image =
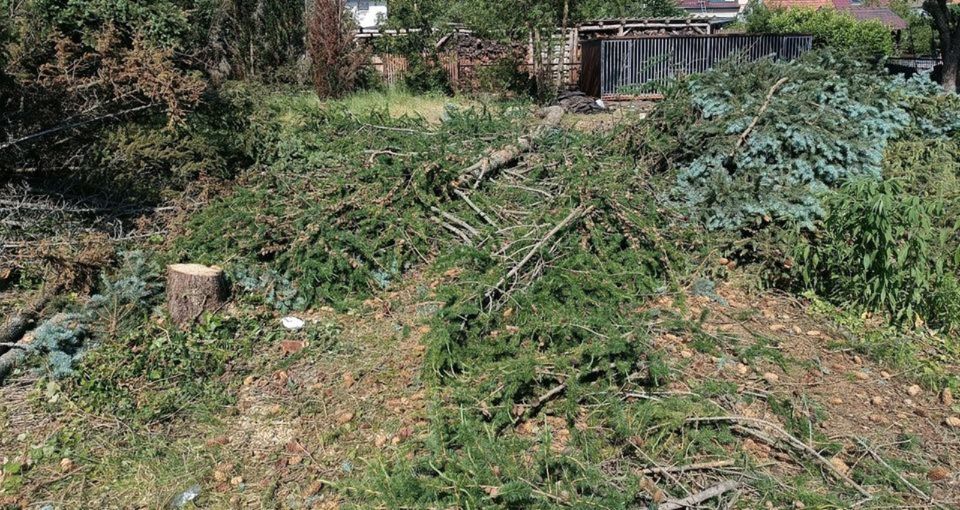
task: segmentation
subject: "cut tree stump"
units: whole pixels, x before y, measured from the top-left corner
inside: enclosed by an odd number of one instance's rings
[[[198,320],[205,311],[215,311],[221,308],[227,301],[229,294],[223,270],[215,266],[211,267],[198,264],[174,264],[167,267],[167,289],[168,308],[172,321],[179,327],[186,328]]]

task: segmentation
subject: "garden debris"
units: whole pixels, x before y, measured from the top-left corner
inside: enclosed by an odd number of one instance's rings
[[[592,114],[604,112],[606,109],[597,99],[589,97],[585,93],[578,91],[573,91],[560,94],[553,102],[563,108],[565,112],[573,114]]]
[[[193,501],[200,496],[202,490],[200,484],[194,484],[187,489],[176,496],[172,501],[170,505],[170,509],[182,509],[189,503]]]
[[[303,328],[305,324],[303,320],[297,317],[292,316],[288,316],[281,319],[282,326],[286,329],[295,331]]]

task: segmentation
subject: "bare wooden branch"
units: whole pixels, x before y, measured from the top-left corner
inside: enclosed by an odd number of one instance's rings
[[[734,480],[728,480],[713,486],[703,491],[681,499],[668,501],[658,506],[658,510],[676,510],[694,507],[703,502],[719,496],[727,492],[737,489],[741,486],[741,482]]]
[[[748,423],[765,427],[773,431],[793,447],[806,453],[817,461],[833,476],[856,490],[862,495],[868,498],[873,498],[872,494],[844,473],[838,470],[833,464],[814,449],[801,440],[792,435],[779,426],[767,420],[743,416],[730,415],[730,416],[699,417],[687,419],[688,423],[717,422]],[[743,427],[739,429],[769,443],[771,438],[762,433],[754,434],[751,428]]]
[[[26,142],[38,139],[60,132],[85,126],[94,123],[149,109],[158,106],[157,104],[149,104],[132,108],[122,111],[103,115],[90,119],[54,127],[0,144],[0,151]]]
[[[520,271],[539,251],[543,246],[559,232],[578,219],[583,216],[589,215],[593,211],[594,206],[585,207],[581,206],[573,210],[541,239],[530,248],[525,256],[502,278],[498,281],[496,285],[485,294],[484,302],[488,302],[495,297],[498,293],[502,291],[501,287],[508,281],[516,276]]]
[[[735,464],[735,460],[720,460],[718,461],[699,463],[678,466],[658,467],[645,468],[639,472],[646,475],[655,474],[680,473],[690,471],[706,470],[727,467],[731,466]]]
[[[731,159],[735,155],[736,151],[744,144],[758,123],[760,119],[769,107],[773,97],[777,90],[788,81],[788,77],[783,77],[774,84],[768,92],[764,102],[756,115],[742,134],[741,134],[730,155]]]
[[[477,236],[481,233],[470,224],[456,216],[451,213],[446,212],[439,209],[435,207],[430,207],[431,211],[454,223],[455,224],[460,226],[469,232],[472,236]]]
[[[486,222],[491,226],[498,227],[498,224],[493,220],[478,207],[470,198],[466,193],[458,189],[454,189],[454,193],[459,197]]]

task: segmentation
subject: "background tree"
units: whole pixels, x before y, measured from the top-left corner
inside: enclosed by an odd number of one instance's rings
[[[771,9],[755,3],[750,9],[746,19],[747,31],[751,33],[803,33],[813,35],[815,46],[836,48],[857,56],[871,56],[892,55],[894,48],[894,39],[889,29],[877,20],[859,21],[850,14],[830,9]]]
[[[309,55],[312,65],[312,76],[315,89],[319,97],[338,97],[352,89],[366,58],[355,40],[355,22],[346,8],[345,0],[316,0],[307,14],[307,42]]]
[[[960,6],[948,4],[946,0],[924,0],[923,9],[931,16],[933,24],[939,35],[940,49],[943,62],[943,84],[945,91],[957,93],[957,82],[960,71]]]

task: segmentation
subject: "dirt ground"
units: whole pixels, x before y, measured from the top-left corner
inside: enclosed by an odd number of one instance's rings
[[[708,312],[702,326],[704,332],[718,339],[719,352],[705,353],[695,347],[691,336],[664,334],[656,339],[656,345],[665,349],[678,361],[685,364],[686,382],[673,384],[672,391],[687,391],[706,380],[728,381],[736,385],[739,395],[753,397],[749,403],[742,401],[733,404],[733,414],[750,418],[758,418],[783,426],[782,418],[773,413],[767,402],[773,398],[790,399],[796,413],[802,413],[821,433],[845,445],[845,452],[838,456],[843,472],[853,472],[869,453],[863,453],[866,445],[884,460],[900,459],[928,467],[926,473],[903,473],[928,479],[934,488],[930,507],[935,503],[951,508],[960,508],[960,428],[950,426],[947,419],[959,415],[950,397],[917,386],[917,374],[894,372],[844,346],[844,334],[828,322],[811,316],[806,304],[792,297],[776,293],[751,294],[731,285],[717,289],[716,296],[690,296],[688,319],[695,320]],[[795,469],[766,445],[747,439],[743,447],[759,462],[771,461],[781,464],[770,469],[789,472]],[[738,358],[751,344],[764,346],[769,354],[747,361]],[[915,448],[906,449],[902,445],[913,441]]]
[[[425,437],[428,394],[422,379],[424,320],[438,308],[432,290],[440,283],[417,273],[403,289],[366,302],[361,312],[341,314],[325,308],[303,318],[309,321],[337,323],[341,330],[338,346],[316,353],[303,343],[283,341],[268,348],[259,364],[267,368],[243,380],[236,406],[211,423],[184,425],[181,430],[164,430],[161,442],[170,445],[190,436],[189,451],[203,461],[184,460],[183,472],[165,482],[152,479],[147,459],[128,459],[127,469],[141,472],[117,492],[103,492],[103,478],[111,472],[97,469],[97,457],[76,469],[55,463],[38,469],[17,495],[0,497],[0,503],[31,509],[47,502],[64,509],[82,503],[100,508],[156,508],[165,506],[192,480],[201,485],[203,506],[214,508],[340,508],[339,484],[366,469],[375,469],[377,460],[401,453],[408,442]],[[900,459],[926,467],[927,473],[915,473],[933,483],[933,501],[945,508],[960,506],[960,431],[946,424],[957,411],[937,393],[915,386],[914,374],[890,372],[881,365],[844,347],[841,332],[807,312],[808,304],[786,295],[747,292],[734,285],[718,287],[715,297],[689,296],[684,310],[677,311],[673,298],[650,304],[698,320],[705,335],[716,340],[712,348],[704,348],[693,335],[661,332],[654,341],[684,373],[668,390],[687,393],[706,380],[734,383],[741,398],[728,402],[727,413],[785,425],[768,403],[775,398],[786,398],[825,435],[847,447],[836,458],[843,471],[853,473],[866,456],[864,445],[885,460]],[[0,441],[0,459],[17,457],[78,419],[87,427],[106,430],[101,444],[89,453],[109,457],[121,424],[75,411],[50,414],[39,401],[34,377],[25,375],[0,388],[2,437]],[[742,448],[770,473],[798,473],[796,459],[759,441],[745,440]],[[902,448],[906,441],[917,442],[917,448]]]

